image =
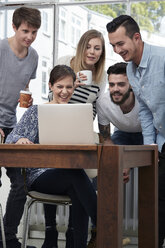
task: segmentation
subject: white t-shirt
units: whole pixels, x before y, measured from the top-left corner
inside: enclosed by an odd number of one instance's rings
[[[111,101],[109,89],[107,92],[101,95],[97,101],[96,105],[96,109],[98,116],[98,120],[99,124],[103,125],[107,125],[110,123],[111,123],[118,129],[125,132],[132,132],[130,133],[137,132],[142,132],[139,118],[139,104],[136,98],[135,99],[135,105],[133,109],[128,113],[124,115],[119,105],[116,104]]]

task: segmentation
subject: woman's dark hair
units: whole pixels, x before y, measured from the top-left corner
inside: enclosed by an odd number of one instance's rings
[[[66,65],[58,65],[54,67],[51,72],[50,75],[49,81],[52,87],[57,81],[59,81],[68,76],[71,76],[73,79],[73,85],[76,79],[76,76],[74,72],[71,68],[72,67],[70,67]]]

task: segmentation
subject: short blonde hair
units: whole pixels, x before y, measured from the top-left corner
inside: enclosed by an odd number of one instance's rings
[[[70,63],[71,66],[75,73],[79,72],[78,71],[87,69],[84,60],[84,55],[86,51],[89,41],[94,38],[98,38],[101,40],[102,44],[102,53],[99,60],[95,65],[95,72],[94,79],[96,83],[100,83],[103,77],[105,64],[105,42],[102,33],[96,30],[92,29],[93,30],[89,30],[82,35],[78,43],[76,51],[76,54],[72,59]]]

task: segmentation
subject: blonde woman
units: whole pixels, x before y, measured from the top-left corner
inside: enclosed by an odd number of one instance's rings
[[[105,42],[102,33],[96,30],[92,29],[93,30],[89,30],[83,34],[78,43],[75,56],[68,56],[62,57],[58,60],[58,64],[64,64],[69,66],[73,69],[76,74],[82,70],[92,70],[92,83],[90,86],[86,86],[83,82],[87,77],[81,73],[79,73],[79,77],[77,77],[75,88],[74,92],[70,101],[70,103],[93,103],[93,115],[95,119],[96,113],[96,101],[99,96],[105,89],[106,84],[107,80],[107,76],[105,70]],[[52,93],[49,94],[50,99],[52,99]]]

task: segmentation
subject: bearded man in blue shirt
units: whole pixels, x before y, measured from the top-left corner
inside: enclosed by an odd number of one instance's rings
[[[139,27],[135,20],[131,16],[125,15],[121,15],[107,24],[108,37],[114,51],[118,54],[127,62],[129,62],[127,68],[127,74],[129,81],[132,86],[133,90],[139,101],[140,106],[139,115],[141,123],[144,141],[144,144],[157,144],[159,152],[159,248],[162,248],[165,236],[165,48],[156,46],[150,45],[142,41]]]

